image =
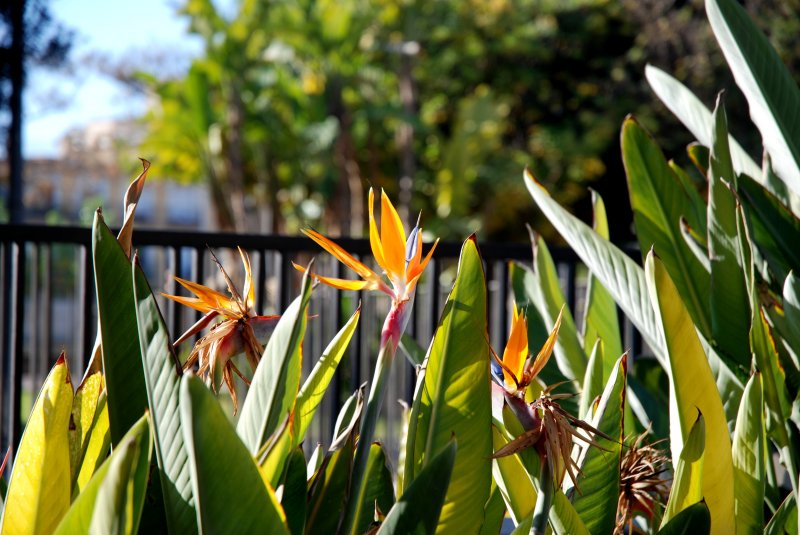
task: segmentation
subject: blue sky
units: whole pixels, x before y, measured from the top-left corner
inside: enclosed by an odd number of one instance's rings
[[[73,73],[69,76],[39,70],[30,73],[25,98],[25,119],[23,137],[23,151],[26,158],[57,156],[58,140],[70,129],[97,120],[135,116],[145,110],[144,98],[134,96],[111,80],[87,69],[87,73]],[[72,58],[79,58],[90,51],[99,51],[118,57],[128,52],[155,46],[197,53],[200,49],[200,43],[186,34],[187,20],[177,15],[176,0],[51,0],[50,5],[54,18],[77,31]],[[54,89],[68,98],[66,107],[55,109],[43,105],[49,92]]]

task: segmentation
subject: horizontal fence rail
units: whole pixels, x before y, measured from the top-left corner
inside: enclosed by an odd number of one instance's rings
[[[83,227],[58,227],[27,225],[0,225],[0,278],[2,282],[1,326],[2,376],[0,383],[0,448],[17,445],[23,424],[41,385],[60,352],[65,350],[75,386],[79,383],[93,347],[97,330],[91,229]],[[187,295],[173,279],[177,276],[223,290],[224,284],[208,250],[212,249],[240,290],[243,283],[243,269],[235,247],[248,251],[252,264],[258,314],[280,314],[298,293],[301,275],[292,266],[292,261],[304,266],[316,256],[314,272],[342,278],[353,276],[308,238],[271,235],[136,230],[132,240],[174,340],[197,320],[201,314],[162,297],[159,292]],[[387,297],[370,292],[344,292],[320,285],[312,295],[303,366],[306,375],[331,339],[358,306],[362,306],[361,322],[320,408],[307,443],[329,443],[339,409],[345,398],[371,378],[378,347],[380,328],[389,305]],[[418,288],[407,333],[424,349],[428,346],[454,279],[462,243],[440,242]],[[501,353],[509,327],[512,297],[509,280],[509,260],[531,265],[532,252],[529,244],[478,244],[485,263],[488,294],[489,337],[494,348]],[[396,458],[403,403],[410,403],[417,371],[406,359],[397,358],[383,414],[382,438],[392,458]],[[578,259],[570,249],[554,248],[550,251],[558,269],[568,306],[579,319],[585,287],[585,276],[580,274]],[[366,263],[372,264],[369,239],[340,238],[335,241]],[[626,344],[636,356],[641,349],[641,339],[627,321],[622,324]],[[192,343],[179,348],[185,358]]]

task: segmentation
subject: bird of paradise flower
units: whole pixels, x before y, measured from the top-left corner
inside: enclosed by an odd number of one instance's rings
[[[249,381],[232,360],[235,356],[244,353],[253,373],[261,358],[264,343],[274,329],[280,316],[275,315],[263,316],[255,314],[255,294],[249,257],[245,251],[238,247],[245,273],[244,293],[240,293],[213,252],[211,254],[225,280],[230,297],[203,285],[176,277],[176,281],[196,296],[188,297],[161,293],[167,298],[204,313],[204,316],[174,342],[175,348],[204,329],[217,319],[221,320],[211,326],[211,330],[196,343],[184,365],[184,370],[198,365],[197,375],[204,377],[214,393],[218,390],[216,379],[221,371],[222,381],[229,390],[234,406],[234,415],[239,408],[233,374],[237,375],[249,386]]]
[[[348,280],[328,277],[312,273],[314,278],[324,284],[343,290],[370,290],[382,292],[390,297],[391,305],[382,328],[379,353],[361,427],[351,478],[351,496],[359,496],[363,487],[369,450],[381,406],[386,393],[387,377],[400,340],[408,322],[417,285],[421,276],[429,262],[438,243],[438,238],[425,257],[422,256],[421,230],[418,221],[407,237],[400,217],[385,192],[381,191],[381,224],[378,230],[374,213],[374,193],[371,188],[368,195],[369,209],[369,234],[371,249],[375,261],[382,270],[381,276],[331,240],[311,229],[305,229],[304,233],[337,259],[359,275],[360,280]],[[349,533],[353,527],[356,507],[355,500],[350,500],[345,516],[343,533]],[[307,268],[294,264],[297,270],[305,272]]]
[[[543,503],[537,504],[538,518],[534,514],[534,532],[544,532],[549,506],[555,488],[560,486],[564,476],[568,475],[576,489],[580,492],[576,473],[580,473],[580,468],[571,455],[573,441],[578,440],[589,446],[601,447],[592,436],[609,437],[592,426],[570,414],[559,405],[558,401],[571,396],[571,394],[552,394],[558,384],[546,388],[530,404],[526,399],[526,389],[530,386],[549,360],[555,347],[563,313],[563,306],[552,330],[542,347],[535,357],[529,354],[526,318],[514,307],[511,331],[502,359],[492,350],[493,356],[502,369],[502,380],[497,381],[502,390],[505,402],[516,416],[525,431],[493,454],[494,458],[510,455],[528,448],[533,448],[539,456],[541,475],[541,491],[538,497]]]

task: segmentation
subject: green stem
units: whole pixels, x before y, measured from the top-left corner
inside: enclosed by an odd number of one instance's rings
[[[351,474],[351,487],[343,529],[340,533],[354,533],[356,528],[356,520],[359,515],[365,489],[365,479],[368,456],[380,410],[384,400],[388,384],[387,380],[395,352],[393,345],[390,341],[380,350],[361,426],[358,444]]]
[[[545,535],[549,516],[549,512],[551,508],[555,489],[551,470],[546,459],[541,464],[540,471],[538,495],[533,514],[533,518],[530,535]]]

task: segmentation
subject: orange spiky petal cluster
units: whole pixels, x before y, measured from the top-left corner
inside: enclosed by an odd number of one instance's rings
[[[511,332],[501,360],[492,350],[494,357],[503,370],[504,380],[504,386],[507,392],[514,394],[523,394],[526,388],[542,370],[549,360],[554,350],[563,315],[563,306],[558,316],[551,332],[535,358],[530,359],[527,334],[527,323],[524,317],[515,306],[513,312]]]
[[[431,258],[437,244],[437,239],[423,260],[419,226],[415,227],[407,239],[400,217],[385,192],[381,191],[381,225],[379,230],[374,217],[374,191],[369,189],[369,227],[370,245],[376,262],[388,280],[388,285],[385,279],[331,240],[311,229],[303,229],[304,233],[337,259],[355,272],[362,279],[358,280],[350,280],[326,277],[313,274],[316,279],[325,284],[342,290],[376,290],[388,294],[395,303],[407,301],[413,296],[418,280]],[[304,267],[293,264],[298,271],[306,272]]]
[[[245,272],[244,294],[240,293],[216,257],[212,255],[226,282],[230,297],[205,286],[176,277],[175,280],[196,297],[186,297],[161,293],[165,297],[206,314],[174,342],[175,347],[204,329],[216,319],[222,320],[212,325],[208,333],[196,343],[184,365],[185,370],[198,365],[197,375],[205,378],[214,392],[218,389],[214,379],[221,369],[222,380],[230,392],[234,406],[234,413],[239,409],[233,374],[238,375],[246,384],[250,383],[231,359],[244,352],[253,372],[259,363],[263,350],[262,341],[268,337],[280,316],[259,316],[254,312],[255,295],[250,261],[246,252],[238,247]]]

